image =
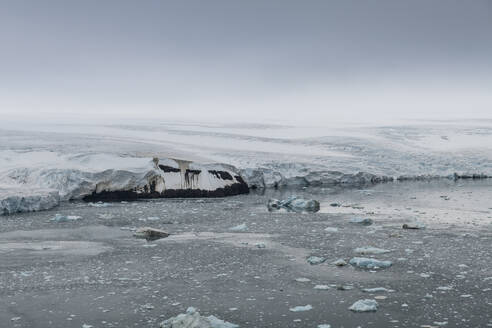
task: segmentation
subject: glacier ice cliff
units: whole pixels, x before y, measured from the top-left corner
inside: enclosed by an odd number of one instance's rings
[[[50,209],[58,205],[60,201],[59,193],[56,190],[44,189],[13,188],[11,187],[5,189],[0,187],[0,214],[11,214],[21,212],[30,212]]]
[[[3,186],[0,190],[0,213],[6,214],[47,209],[58,205],[59,201],[78,199],[89,201],[105,201],[134,200],[148,198],[187,197],[222,197],[250,192],[248,186],[239,173],[233,166],[215,163],[211,164],[202,164],[176,159],[140,158],[103,154],[65,155],[42,152],[14,154],[10,152],[11,163],[0,172],[0,182]]]

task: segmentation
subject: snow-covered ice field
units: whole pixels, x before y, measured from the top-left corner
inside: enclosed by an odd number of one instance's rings
[[[0,122],[2,161],[2,169],[7,164],[5,151],[13,150],[22,152],[35,151],[46,151],[73,154],[91,152],[116,154],[139,157],[161,156],[204,161],[224,162],[243,168],[282,163],[296,163],[346,172],[362,171],[395,176],[402,175],[436,174],[443,175],[455,172],[492,173],[492,120],[472,120],[468,121],[414,121],[384,126],[356,126],[346,125],[327,127],[301,127],[270,124],[220,124],[192,123],[147,123],[94,125],[88,124],[38,124],[22,125],[6,122]],[[39,161],[51,159],[39,157]],[[15,158],[11,158],[12,164],[16,164]]]

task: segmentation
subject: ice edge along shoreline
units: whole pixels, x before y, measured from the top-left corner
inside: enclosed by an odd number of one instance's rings
[[[402,175],[395,177],[359,172],[355,174],[349,174],[337,171],[320,170],[307,172],[307,174],[285,177],[281,172],[267,168],[253,168],[239,170],[230,165],[222,164],[201,165],[186,161],[153,158],[151,169],[145,173],[120,170],[108,170],[91,174],[78,171],[79,184],[68,197],[61,197],[61,189],[41,189],[37,192],[33,188],[30,194],[14,193],[0,199],[0,214],[9,214],[47,210],[58,206],[60,202],[79,199],[89,202],[96,202],[100,201],[111,202],[161,198],[212,198],[232,196],[249,193],[250,189],[269,189],[274,188],[339,186],[348,188],[383,183],[415,181],[452,180],[479,180],[492,178],[491,175],[480,173],[456,173],[448,175]],[[73,177],[75,171],[71,170],[66,171],[66,179],[59,179],[60,171],[53,169],[42,175],[49,180],[50,174],[56,175],[58,183],[69,180]],[[84,184],[86,188],[80,187]]]

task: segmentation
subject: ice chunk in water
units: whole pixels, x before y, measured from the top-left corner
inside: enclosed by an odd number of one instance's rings
[[[392,261],[383,261],[375,259],[369,258],[368,258],[355,257],[351,259],[349,263],[354,266],[365,269],[373,269],[384,268],[388,268],[392,265]]]
[[[288,309],[292,312],[297,312],[308,311],[312,309],[313,308],[312,306],[308,304],[309,305],[302,306],[298,306]]]
[[[356,312],[373,312],[377,311],[378,307],[378,305],[377,301],[370,299],[361,299],[363,300],[359,300],[349,307],[349,310]]]

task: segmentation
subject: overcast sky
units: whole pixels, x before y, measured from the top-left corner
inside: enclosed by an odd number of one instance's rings
[[[9,116],[31,116],[143,117],[150,119],[228,120],[313,122],[320,123],[332,120],[377,120],[403,118],[457,118],[492,117],[492,0],[456,1],[450,0],[308,1],[268,0],[174,1],[78,0],[42,1],[0,0],[0,112]]]

